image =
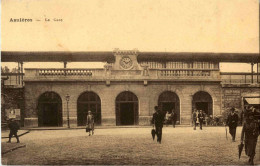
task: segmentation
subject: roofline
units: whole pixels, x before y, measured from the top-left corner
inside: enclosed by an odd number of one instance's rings
[[[1,56],[2,62],[106,62],[110,63],[115,62],[115,55],[114,57],[115,52],[111,51],[83,51],[79,52],[59,51],[32,51],[28,52],[20,51],[1,51]],[[139,62],[146,61],[200,61],[223,62],[232,62],[253,63],[260,63],[260,53],[226,53],[204,52],[137,52],[137,59]]]

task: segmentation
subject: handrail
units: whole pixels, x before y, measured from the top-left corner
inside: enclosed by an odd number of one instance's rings
[[[160,69],[162,70],[158,70],[158,76],[161,77],[167,77],[184,76],[192,77],[196,77],[200,76],[198,77],[212,76],[212,70],[199,70],[195,69],[195,70],[177,69],[162,69],[164,70]]]
[[[260,73],[256,73],[246,72],[220,72],[220,75],[260,75]]]
[[[54,70],[80,70],[84,69],[85,71],[85,69],[94,70],[104,70],[104,68],[26,68],[23,70],[39,70],[43,69]]]

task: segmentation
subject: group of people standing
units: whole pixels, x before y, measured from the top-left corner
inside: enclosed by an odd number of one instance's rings
[[[205,119],[205,118],[204,114],[202,110],[199,110],[195,109],[192,115],[193,123],[194,128],[192,129],[196,130],[196,126],[199,124],[200,125],[200,129],[202,130],[202,126]]]

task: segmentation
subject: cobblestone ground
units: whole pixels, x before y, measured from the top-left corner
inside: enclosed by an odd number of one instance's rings
[[[164,127],[163,132],[162,144],[158,144],[157,142],[152,140],[151,134],[151,128],[124,128],[102,129],[96,129],[94,136],[88,136],[83,129],[71,130],[50,130],[32,131],[19,139],[28,146],[25,148],[18,149],[2,156],[2,164],[15,165],[19,165],[23,164],[30,165],[84,165],[88,164],[105,165],[109,164],[118,165],[206,165],[246,165],[248,159],[243,151],[240,161],[238,158],[238,152],[237,147],[240,139],[241,127],[237,128],[237,142],[232,142],[228,134],[228,140],[226,140],[224,127],[206,127],[202,130],[193,130],[189,127],[182,127],[178,128]],[[260,164],[260,149],[259,138],[256,153],[255,164]],[[2,147],[6,144],[2,138]]]

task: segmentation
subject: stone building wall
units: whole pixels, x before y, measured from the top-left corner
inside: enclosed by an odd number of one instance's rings
[[[179,83],[166,81],[162,82],[149,82],[145,87],[143,81],[113,81],[109,86],[104,83],[106,82],[26,82],[25,87],[25,126],[31,126],[38,127],[38,109],[37,107],[38,99],[42,93],[52,91],[58,93],[62,100],[63,118],[63,126],[66,126],[67,120],[66,114],[67,108],[65,95],[70,94],[69,107],[69,113],[71,126],[77,126],[77,98],[83,93],[87,91],[95,92],[100,98],[101,102],[101,125],[109,126],[108,125],[116,126],[115,103],[117,95],[125,91],[129,91],[133,93],[138,97],[139,115],[139,125],[149,125],[151,117],[154,112],[154,106],[158,104],[158,98],[160,94],[166,91],[174,92],[178,95],[180,102],[180,124],[191,124],[192,98],[195,93],[201,91],[207,92],[211,95],[213,102],[213,115],[221,114],[221,101],[222,91],[219,83],[197,83],[193,82]]]
[[[242,98],[245,97],[259,97],[260,95],[260,88],[256,86],[246,86],[248,87],[243,86],[237,87],[239,86],[230,86],[226,87],[223,87],[222,90],[222,99],[223,101],[222,106],[222,110],[228,110],[232,107],[242,110],[243,104]]]

